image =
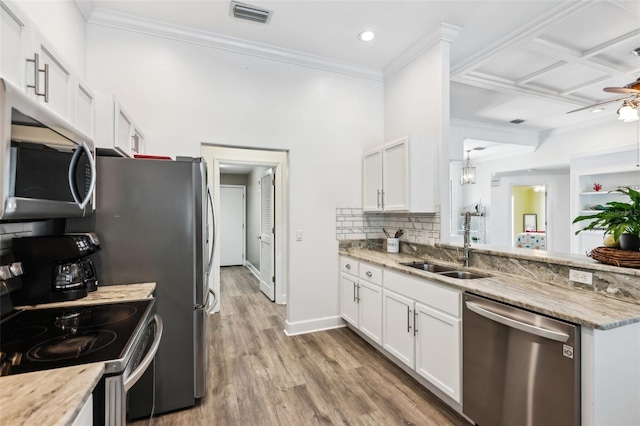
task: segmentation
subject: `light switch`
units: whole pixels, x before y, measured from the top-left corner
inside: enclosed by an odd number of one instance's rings
[[[302,241],[303,239],[302,230],[296,230],[296,241]]]

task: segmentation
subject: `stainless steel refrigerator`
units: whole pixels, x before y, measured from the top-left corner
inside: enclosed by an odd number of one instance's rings
[[[90,218],[67,220],[67,232],[95,231],[101,240],[102,250],[93,256],[99,279],[99,285],[107,285],[156,282],[157,311],[163,320],[165,329],[155,360],[155,413],[162,413],[192,406],[205,395],[207,371],[207,306],[211,299],[208,284],[214,241],[208,242],[208,222],[212,201],[207,186],[207,168],[203,158],[179,158],[175,161],[98,156],[97,160],[96,211]],[[130,417],[148,416],[132,403],[128,408],[137,412]]]

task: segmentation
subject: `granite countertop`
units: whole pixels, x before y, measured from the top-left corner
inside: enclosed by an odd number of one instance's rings
[[[142,299],[151,297],[156,285],[155,283],[142,283],[140,284],[110,285],[111,286],[98,286],[97,290],[89,293],[86,297],[72,301],[59,302],[44,304],[17,306],[18,309],[27,309],[48,308],[70,306],[78,306],[132,300]]]
[[[93,363],[69,367],[4,377],[0,378],[0,424],[7,425],[70,425],[75,419],[97,384],[103,375],[104,363]]]
[[[29,425],[33,424],[68,425],[74,421],[89,396],[104,373],[104,363],[94,363],[75,366],[0,377],[0,425]],[[32,309],[95,304],[143,299],[151,297],[156,286],[155,282],[124,285],[102,286],[84,298],[72,301],[17,307],[21,309]]]
[[[433,261],[433,263],[453,266],[457,269],[462,269],[492,276],[485,278],[462,280],[448,277],[401,265],[400,263],[423,260],[406,254],[393,254],[377,250],[358,248],[340,249],[340,254],[422,278],[427,278],[456,288],[545,314],[554,317],[596,329],[606,330],[634,323],[640,322],[640,305],[611,298],[592,292],[567,288],[531,280],[524,277],[471,268],[462,268],[459,264],[453,265],[440,261]]]

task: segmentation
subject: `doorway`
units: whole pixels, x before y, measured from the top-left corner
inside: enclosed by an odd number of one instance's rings
[[[529,248],[547,250],[547,194],[546,185],[542,184],[535,185],[513,185],[511,188],[511,225],[513,246],[523,248]]]
[[[289,184],[288,180],[289,170],[287,151],[273,151],[206,144],[202,144],[201,152],[209,167],[209,181],[211,186],[216,212],[219,217],[220,209],[219,203],[220,197],[220,177],[229,166],[249,168],[253,170],[261,168],[265,171],[270,168],[275,178],[275,183],[273,196],[274,212],[273,216],[274,232],[272,236],[273,278],[272,284],[273,292],[273,300],[278,304],[287,304],[289,247],[287,239],[289,233],[288,204]],[[253,213],[254,209],[249,206],[252,190],[257,191],[253,186],[257,187],[262,175],[258,177],[254,174],[252,178],[247,178],[246,191],[247,205],[245,266],[259,278],[260,274],[259,230],[252,228]],[[220,271],[221,261],[218,235],[216,235],[216,244],[212,272],[210,276],[209,286],[216,295],[216,303],[210,312],[218,312],[220,308]],[[252,247],[258,247],[257,256]],[[220,223],[219,227],[225,226]]]

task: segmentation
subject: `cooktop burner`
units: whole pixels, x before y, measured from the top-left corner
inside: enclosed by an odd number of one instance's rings
[[[42,361],[59,360],[75,358],[90,354],[105,347],[114,341],[117,336],[115,332],[98,330],[86,332],[74,333],[54,338],[48,341],[42,343],[34,347],[27,353],[27,357],[31,360],[36,361]]]
[[[0,353],[4,354],[0,361],[0,375],[8,375],[94,362],[116,360],[123,357],[128,343],[141,321],[149,317],[155,309],[154,300],[144,300],[76,307],[23,310],[0,322]]]

